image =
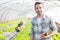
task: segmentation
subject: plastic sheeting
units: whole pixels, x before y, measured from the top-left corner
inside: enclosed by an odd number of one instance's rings
[[[36,0],[29,0],[31,1],[25,0],[0,0],[0,22],[10,21],[15,19],[24,18],[31,18],[35,16],[36,14],[34,8],[34,2],[35,4]],[[60,11],[60,2],[58,1],[42,1],[44,4],[44,8],[45,14],[52,18],[52,20],[56,21],[59,20],[60,20],[59,18],[60,16],[59,12],[60,13],[59,9]]]

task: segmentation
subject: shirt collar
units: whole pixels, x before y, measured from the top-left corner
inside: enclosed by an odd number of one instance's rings
[[[46,17],[46,15],[43,15],[42,19],[43,21]],[[37,19],[37,16],[34,18]]]
[[[42,19],[43,17],[45,20],[46,15],[43,15]],[[36,17],[37,19],[37,16]]]
[[[47,15],[43,15],[44,20],[46,16]]]

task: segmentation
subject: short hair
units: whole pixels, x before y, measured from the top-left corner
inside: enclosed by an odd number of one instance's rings
[[[18,25],[18,27],[22,26],[23,24],[22,20]]]
[[[36,2],[35,5],[40,4],[44,4],[41,2]]]

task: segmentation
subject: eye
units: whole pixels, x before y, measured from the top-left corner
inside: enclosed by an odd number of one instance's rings
[[[34,8],[37,9],[39,8]]]

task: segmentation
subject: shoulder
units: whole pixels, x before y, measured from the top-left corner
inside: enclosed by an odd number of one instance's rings
[[[49,23],[54,21],[48,16],[45,16],[45,21],[49,22]]]
[[[52,20],[49,16],[45,16],[45,19],[50,20]]]
[[[31,20],[31,21],[36,20],[36,17],[33,17]]]

